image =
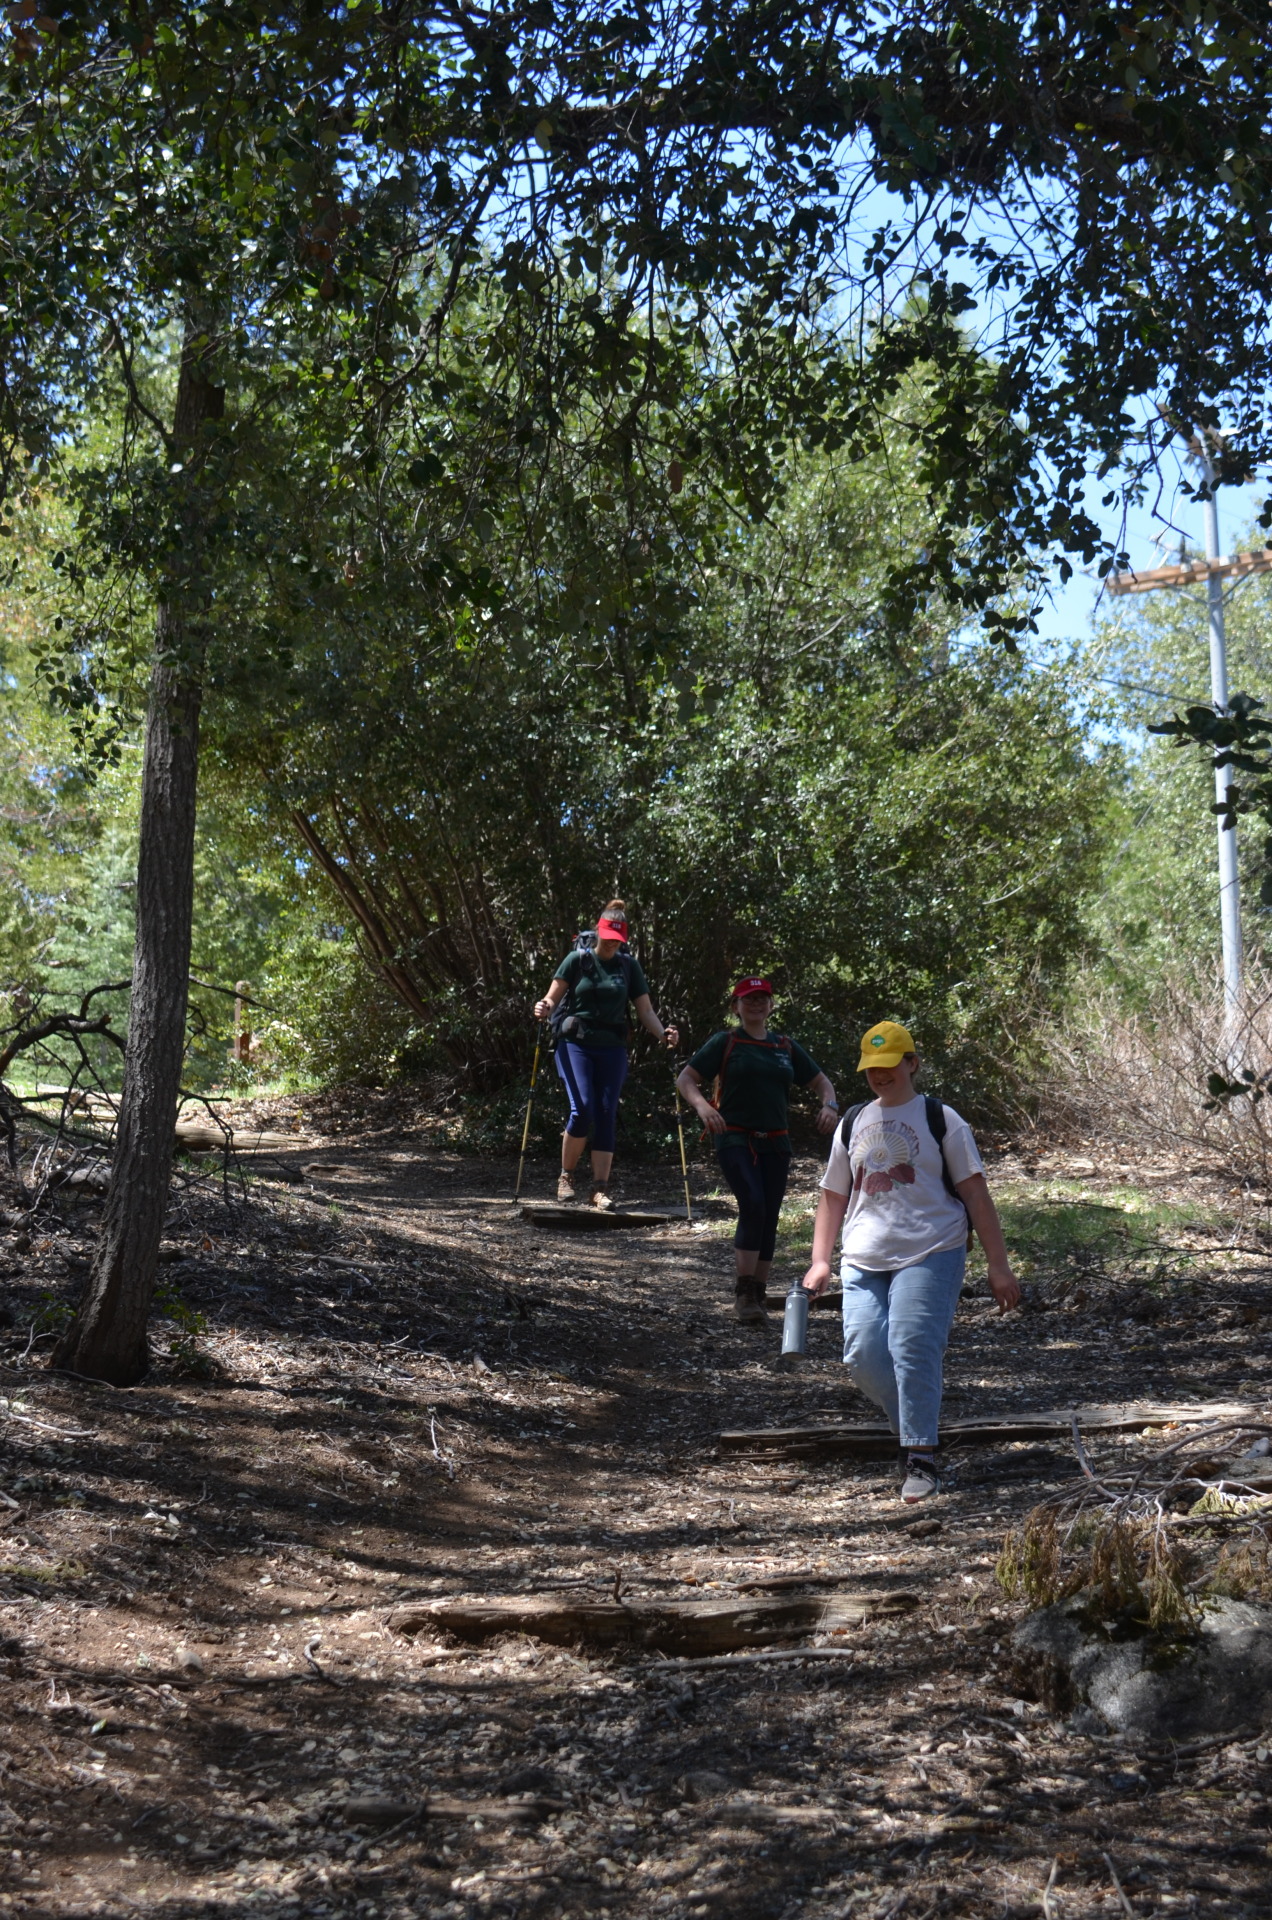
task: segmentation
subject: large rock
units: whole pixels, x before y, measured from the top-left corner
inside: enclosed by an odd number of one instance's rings
[[[1150,1630],[1128,1619],[1100,1620],[1087,1593],[1038,1611],[1021,1624],[1011,1636],[1020,1688],[1040,1698],[1054,1712],[1067,1714],[1083,1706],[1093,1709],[1112,1729],[1166,1739],[1182,1740],[1258,1728],[1272,1715],[1272,1610],[1229,1599],[1211,1600],[1194,1628]]]

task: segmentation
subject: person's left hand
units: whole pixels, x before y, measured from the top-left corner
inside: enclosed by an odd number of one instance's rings
[[[675,1049],[679,1044],[680,1036],[678,1028],[674,1026],[667,1026],[664,1031],[664,1040],[669,1049]]]
[[[838,1112],[826,1104],[822,1104],[815,1123],[819,1132],[827,1134],[833,1131],[839,1120],[840,1116]]]

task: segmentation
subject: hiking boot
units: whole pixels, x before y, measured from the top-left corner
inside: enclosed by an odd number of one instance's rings
[[[570,1201],[576,1198],[573,1176],[570,1172],[562,1171],[559,1176],[557,1188],[557,1198],[559,1202]]]
[[[906,1472],[901,1489],[901,1499],[907,1504],[916,1504],[940,1492],[940,1480],[933,1453],[911,1450],[906,1459]]]
[[[739,1281],[735,1288],[734,1316],[740,1325],[765,1326],[768,1321],[763,1287],[752,1281]]]
[[[601,1211],[607,1211],[612,1210],[614,1203],[610,1195],[607,1184],[598,1184],[594,1186],[591,1199],[591,1203],[594,1208]]]

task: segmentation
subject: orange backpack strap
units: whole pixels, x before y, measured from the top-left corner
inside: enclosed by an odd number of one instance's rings
[[[735,1030],[728,1035],[726,1046],[716,1078],[714,1092],[710,1104],[719,1110],[729,1060],[736,1046],[741,1045],[751,1046],[768,1044],[766,1041],[753,1041],[745,1033]],[[780,1034],[770,1037],[788,1057],[792,1054],[792,1042],[788,1036]]]
[[[728,1062],[739,1037],[734,1031],[727,1036],[726,1045],[714,1083],[710,1105],[718,1111]]]

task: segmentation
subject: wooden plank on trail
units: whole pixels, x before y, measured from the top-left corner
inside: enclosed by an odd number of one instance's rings
[[[600,1601],[570,1600],[546,1595],[439,1601],[402,1607],[388,1617],[390,1629],[405,1634],[446,1631],[468,1641],[481,1641],[500,1634],[520,1632],[561,1646],[585,1642],[606,1647],[628,1647],[690,1656],[735,1651],[822,1630],[859,1625],[878,1617],[907,1613],[919,1604],[916,1593],[890,1592],[802,1596],[775,1600]]]
[[[1083,1433],[1123,1433],[1175,1425],[1205,1425],[1219,1421],[1263,1418],[1261,1410],[1246,1403],[1186,1403],[1177,1405],[1080,1406],[943,1423],[940,1438],[944,1445],[990,1446],[1030,1440],[1069,1439],[1075,1413]],[[804,1458],[875,1457],[895,1453],[898,1443],[885,1423],[829,1423],[813,1426],[750,1430],[727,1430],[719,1435],[720,1452],[738,1456],[779,1461]]]
[[[655,1226],[683,1218],[682,1214],[657,1211],[604,1210],[586,1206],[568,1207],[545,1204],[521,1204],[522,1217],[540,1228],[571,1231],[590,1231]]]

